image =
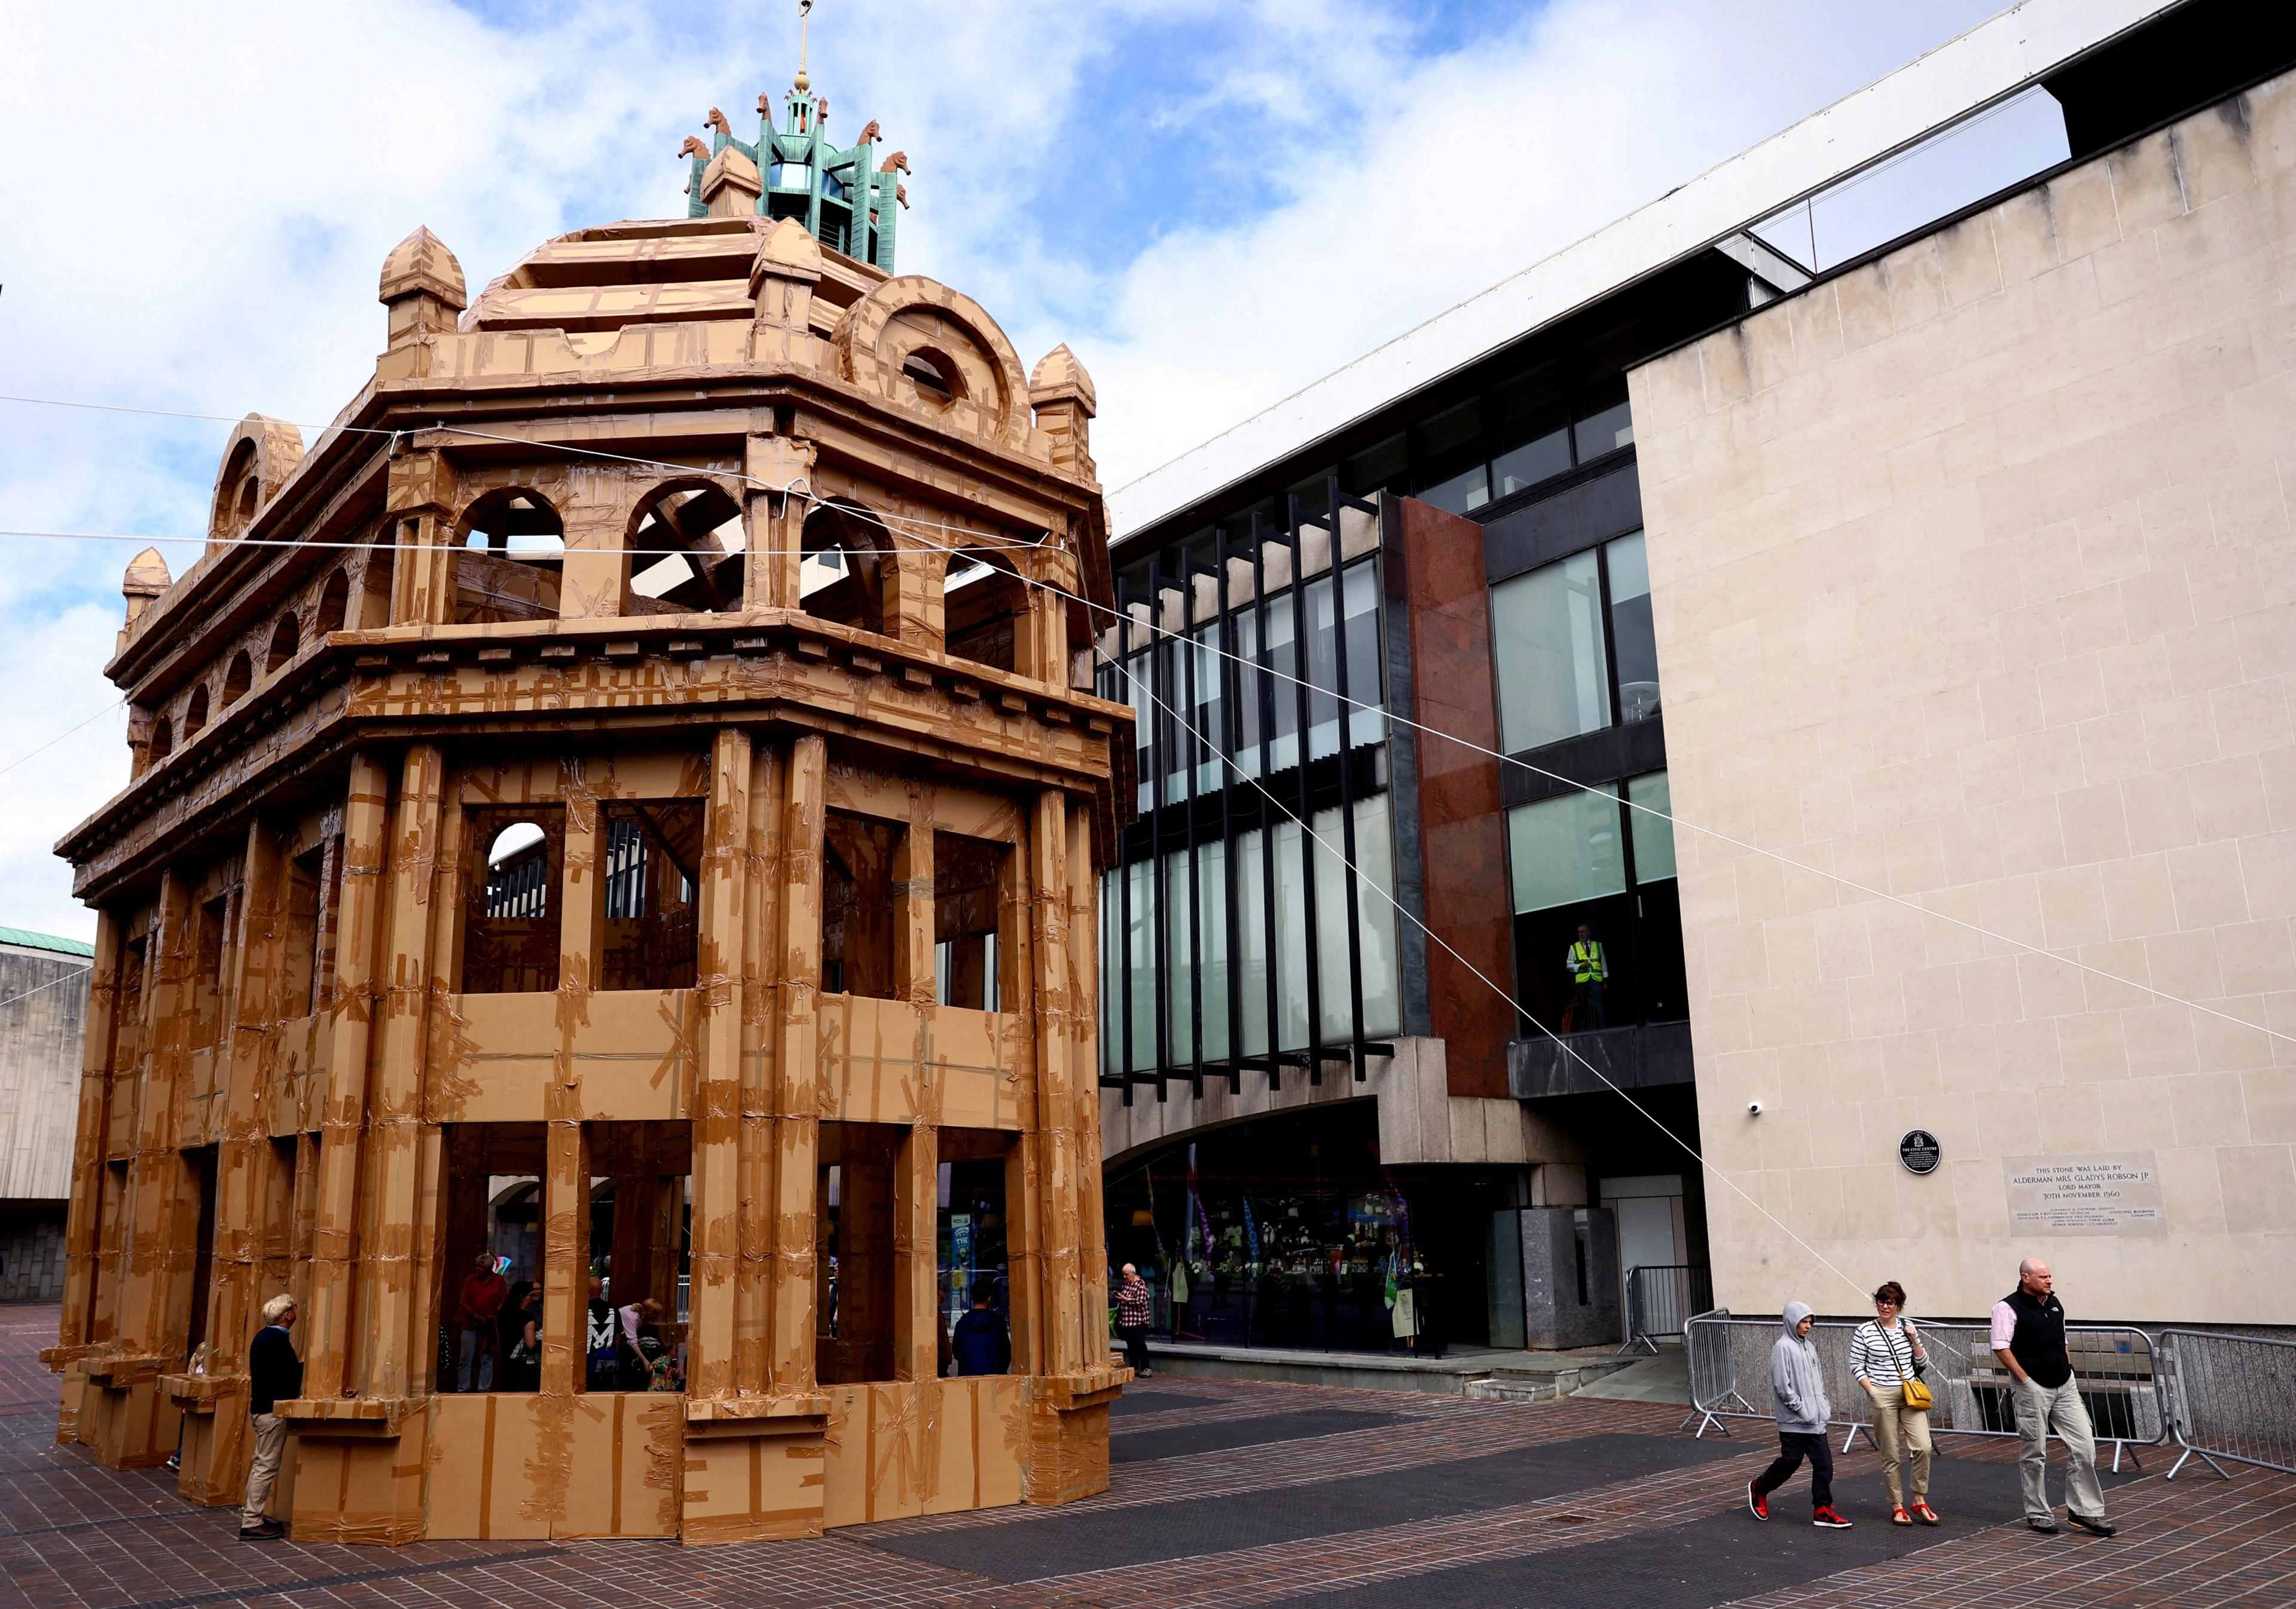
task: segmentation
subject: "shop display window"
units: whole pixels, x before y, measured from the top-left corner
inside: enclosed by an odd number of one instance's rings
[[[1488,1215],[1476,1179],[1412,1180],[1380,1164],[1372,1102],[1250,1123],[1164,1149],[1108,1183],[1105,1194],[1111,1290],[1123,1262],[1133,1262],[1152,1287],[1154,1334],[1160,1338],[1218,1346],[1439,1354],[1448,1342],[1481,1342],[1486,1332],[1483,1236],[1474,1229]]]

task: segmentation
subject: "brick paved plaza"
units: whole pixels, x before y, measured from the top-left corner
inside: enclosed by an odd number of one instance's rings
[[[1810,1529],[1800,1484],[1779,1495],[1767,1527],[1745,1515],[1739,1493],[1769,1455],[1767,1434],[1699,1442],[1677,1432],[1679,1408],[1579,1400],[1524,1405],[1291,1386],[1161,1380],[1129,1391],[1118,1409],[1111,1492],[1061,1511],[1013,1508],[840,1530],[822,1540],[699,1549],[657,1542],[427,1543],[396,1550],[237,1542],[233,1512],[188,1507],[163,1472],[111,1473],[53,1441],[54,1385],[34,1355],[54,1329],[53,1307],[0,1308],[0,1609],[189,1609],[193,1605],[665,1605],[699,1600],[750,1605],[1106,1605],[1112,1609],[1206,1609],[1246,1605],[1295,1609],[1488,1609],[1536,1605],[1680,1609],[1708,1605],[2284,1605],[2296,1597],[2296,1481],[2262,1474],[2162,1481],[2163,1455],[2111,1489],[2118,1539],[2032,1536],[2018,1523],[2013,1448],[1948,1437],[1935,1487],[1944,1530],[1903,1532],[1887,1524],[1874,1456],[1862,1449],[1841,1462],[1841,1506],[1859,1523],[1846,1534]]]

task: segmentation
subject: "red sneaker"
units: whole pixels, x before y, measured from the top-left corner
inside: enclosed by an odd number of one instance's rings
[[[1758,1520],[1767,1521],[1769,1517],[1767,1499],[1756,1488],[1753,1482],[1750,1482],[1748,1491],[1748,1507]]]
[[[1812,1524],[1821,1528],[1847,1529],[1851,1527],[1852,1523],[1830,1506],[1815,1509]]]

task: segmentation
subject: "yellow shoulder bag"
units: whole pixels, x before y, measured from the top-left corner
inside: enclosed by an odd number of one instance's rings
[[[1901,1376],[1903,1405],[1908,1409],[1927,1410],[1933,1407],[1933,1395],[1929,1387],[1920,1380],[1906,1374],[1905,1363],[1899,1358],[1886,1331],[1882,1331],[1882,1337]],[[1906,1331],[1909,1352],[1912,1345],[1911,1331]],[[1900,1329],[1905,1330],[1905,1320],[1900,1318]]]

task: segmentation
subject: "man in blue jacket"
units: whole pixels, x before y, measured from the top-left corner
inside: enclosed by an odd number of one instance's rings
[[[1822,1528],[1846,1529],[1851,1525],[1832,1505],[1833,1456],[1825,1434],[1831,1411],[1821,1361],[1810,1338],[1814,1309],[1801,1301],[1788,1301],[1784,1309],[1784,1332],[1772,1349],[1772,1382],[1781,1446],[1781,1456],[1749,1485],[1748,1505],[1757,1519],[1768,1520],[1767,1496],[1792,1477],[1807,1457],[1812,1466],[1813,1524]]]
[[[1002,1375],[1009,1372],[1011,1359],[1010,1337],[1004,1321],[992,1309],[992,1283],[984,1277],[972,1285],[972,1309],[960,1318],[951,1333],[950,1342],[954,1372],[959,1375]]]

